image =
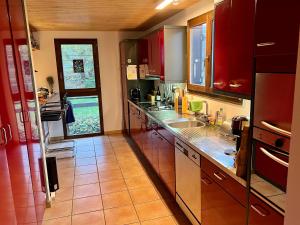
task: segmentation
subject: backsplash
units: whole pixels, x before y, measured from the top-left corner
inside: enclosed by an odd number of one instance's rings
[[[220,108],[223,108],[224,113],[225,117],[225,120],[231,120],[231,118],[238,115],[242,115],[248,117],[250,117],[250,113],[251,101],[249,100],[243,99],[242,104],[237,104],[226,102],[209,97],[199,94],[194,94],[188,93],[187,95],[190,101],[191,100],[204,100],[208,102],[208,106],[209,110],[208,111],[210,115],[214,116],[216,111],[220,110]],[[161,83],[158,81],[159,82],[155,82],[155,87],[159,86],[162,97],[165,93],[166,92],[168,96],[172,90],[172,87],[179,87],[183,89],[185,88],[186,84],[184,83]],[[202,110],[206,110],[204,106]]]

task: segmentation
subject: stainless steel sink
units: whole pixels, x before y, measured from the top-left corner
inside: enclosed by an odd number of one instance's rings
[[[200,121],[196,121],[192,120],[194,121],[182,121],[169,123],[168,125],[173,128],[183,129],[185,128],[202,127],[206,126],[204,125],[206,124]]]

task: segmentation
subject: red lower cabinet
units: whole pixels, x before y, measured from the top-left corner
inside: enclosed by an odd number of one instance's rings
[[[209,176],[201,169],[201,203],[202,225],[246,225],[246,208],[238,201],[234,198],[227,192]]]
[[[279,213],[268,205],[253,194],[250,195],[249,217],[249,225],[283,225],[284,223],[284,216]]]

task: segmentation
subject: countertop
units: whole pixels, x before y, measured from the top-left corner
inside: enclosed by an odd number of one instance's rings
[[[220,127],[212,125],[208,126],[201,127],[185,128],[182,129],[174,128],[168,125],[173,122],[180,120],[193,119],[194,116],[182,114],[178,113],[174,110],[148,111],[140,104],[128,101],[136,106],[154,120],[192,148],[200,154],[218,167],[225,172],[242,185],[246,188],[246,182],[243,178],[236,176],[236,168],[234,167],[234,163],[235,155],[227,155],[223,152],[230,149],[235,150],[236,146],[236,143],[230,139],[222,135],[222,131]]]
[[[172,122],[189,119],[194,119],[193,115],[180,114],[173,110],[148,111],[142,104],[131,102],[129,99],[129,103],[133,104],[149,116],[153,120],[165,128],[196,151],[215,165],[221,169],[238,182],[245,187],[247,187],[247,181],[236,175],[236,169],[234,165],[235,155],[226,155],[223,151],[236,148],[236,143],[222,134],[225,134],[220,127],[212,125],[208,126],[200,127],[186,128],[182,129],[174,128],[168,125]],[[265,180],[255,175],[251,175],[251,192],[258,196],[260,198],[265,201],[267,201],[257,193],[263,194],[268,200],[267,202],[276,210],[280,213],[284,215],[286,194]]]

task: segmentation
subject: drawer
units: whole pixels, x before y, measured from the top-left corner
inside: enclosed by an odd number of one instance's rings
[[[244,206],[246,206],[247,200],[247,194],[246,187],[245,187],[231,177],[225,172],[216,166],[204,157],[201,157],[201,169],[209,175],[216,182],[234,198],[238,201]]]
[[[251,193],[250,195],[249,224],[250,225],[283,225],[284,223],[284,216],[279,213],[263,201]]]

